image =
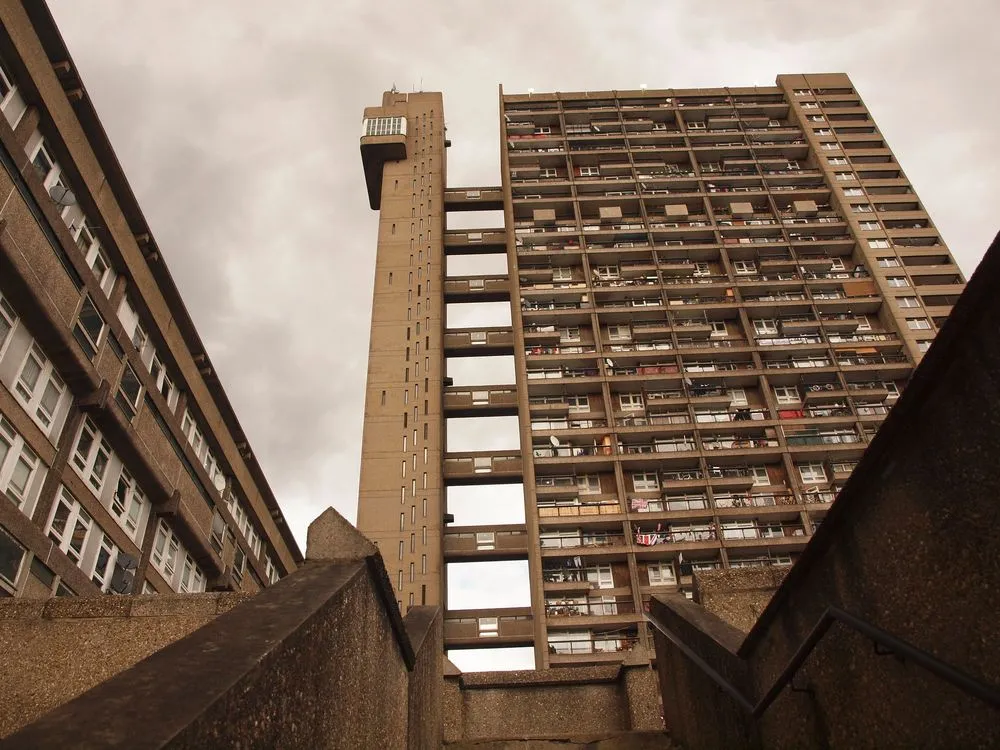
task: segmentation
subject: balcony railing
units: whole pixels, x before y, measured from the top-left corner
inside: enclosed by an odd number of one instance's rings
[[[606,533],[602,534],[596,533],[577,536],[547,536],[543,533],[540,537],[540,545],[542,549],[566,549],[589,548],[598,548],[625,545],[626,538],[623,534],[613,533]]]
[[[635,614],[635,605],[631,600],[604,602],[581,602],[569,599],[545,600],[545,611],[548,617],[598,616],[626,614]]]

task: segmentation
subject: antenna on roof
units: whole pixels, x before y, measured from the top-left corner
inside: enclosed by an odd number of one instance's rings
[[[391,93],[398,93],[398,89],[394,81],[390,90]]]

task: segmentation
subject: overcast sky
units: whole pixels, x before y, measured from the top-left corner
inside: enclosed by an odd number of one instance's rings
[[[1000,162],[997,158],[1000,76],[995,53],[1000,7],[996,0],[784,2],[777,0],[699,3],[633,2],[399,2],[359,0],[48,0],[166,260],[277,497],[303,548],[306,524],[330,504],[355,519],[361,429],[377,216],[368,207],[358,145],[362,109],[379,104],[385,88],[443,90],[449,137],[448,183],[455,186],[498,183],[498,83],[509,92],[710,86],[772,85],[778,73],[847,71],[966,274],[971,273],[995,232],[1000,201]],[[484,432],[464,429],[462,441]]]

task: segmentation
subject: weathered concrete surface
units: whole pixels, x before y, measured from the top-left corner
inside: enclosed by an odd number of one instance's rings
[[[226,593],[80,598],[70,597],[42,600],[0,599],[0,707],[0,737],[7,736],[47,712],[130,667],[156,651],[196,630],[248,598],[248,594]]]
[[[710,612],[739,630],[749,632],[788,573],[789,568],[740,568],[700,571],[694,575],[694,600]]]
[[[655,672],[645,663],[641,666],[614,665],[555,669],[540,671],[486,672],[446,675],[444,717],[445,740],[449,742],[465,741],[547,739],[592,734],[596,735],[635,730],[662,730],[662,726]]]
[[[440,607],[419,606],[410,608],[404,620],[408,637],[416,656],[414,666],[409,676],[408,689],[408,750],[436,750],[442,744],[442,712],[444,655],[443,650],[443,616]]]
[[[754,702],[768,689],[829,605],[840,607],[927,652],[995,690],[1000,690],[1000,534],[1000,471],[1000,294],[1000,242],[995,241],[932,347],[800,559],[741,644],[741,634],[689,602],[667,597],[654,598],[652,608],[697,654],[739,685]],[[746,714],[662,636],[656,638],[667,724],[677,742],[686,747],[976,747],[997,746],[998,711],[912,663],[876,654],[871,641],[836,623],[806,662],[795,683],[808,691],[785,690],[749,733],[737,718]]]

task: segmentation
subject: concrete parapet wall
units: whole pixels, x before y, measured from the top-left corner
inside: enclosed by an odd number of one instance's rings
[[[613,665],[530,671],[463,673],[453,672],[445,676],[444,725],[445,742],[497,739],[523,739],[564,737],[625,731],[662,729],[655,673],[648,665],[636,666]]]
[[[767,606],[776,590],[781,584],[788,572],[788,568],[735,568],[719,570],[696,571],[694,578],[694,599],[707,610],[738,630],[749,632]]]
[[[130,667],[158,650],[196,630],[248,598],[248,594],[228,593],[207,593],[187,595],[76,598],[71,597],[42,600],[0,599],[0,712],[0,737],[7,736],[47,712]]]

